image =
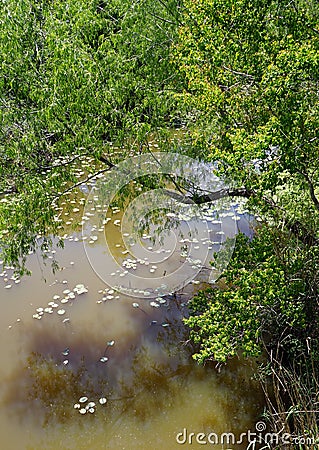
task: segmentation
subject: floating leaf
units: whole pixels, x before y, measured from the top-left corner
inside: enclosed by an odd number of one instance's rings
[[[36,319],[40,320],[42,316],[38,314],[34,314],[32,317],[35,319]]]
[[[84,286],[82,287],[77,289],[76,291],[78,295],[80,295],[84,294],[88,292],[88,288],[87,290]]]
[[[160,306],[159,303],[152,301],[151,303],[150,301],[150,306],[157,308],[161,307]]]
[[[100,358],[100,362],[104,363],[108,361],[109,358],[105,356],[104,356]]]

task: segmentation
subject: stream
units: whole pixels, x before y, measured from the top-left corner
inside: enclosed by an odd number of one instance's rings
[[[27,449],[123,449],[132,450],[202,448],[204,443],[196,442],[196,434],[201,433],[216,441],[207,443],[208,447],[216,449],[246,449],[248,444],[227,443],[220,438],[223,433],[232,433],[237,437],[249,430],[254,431],[263,407],[263,397],[258,383],[253,377],[256,362],[245,358],[235,359],[217,370],[214,363],[199,367],[191,356],[194,350],[182,320],[188,313],[187,303],[199,288],[207,285],[211,268],[209,262],[223,241],[223,235],[233,235],[234,221],[238,230],[252,234],[248,214],[237,212],[237,205],[216,215],[213,208],[203,207],[200,219],[189,213],[190,206],[180,212],[174,204],[160,212],[165,218],[177,223],[158,231],[158,224],[146,223],[141,236],[128,241],[135,233],[130,226],[134,212],[118,205],[103,204],[95,189],[98,180],[92,180],[57,205],[58,220],[63,219],[65,226],[61,227],[62,249],[55,240],[52,249],[46,251],[45,262],[37,251],[29,255],[27,265],[33,275],[18,278],[10,267],[0,267],[0,356],[0,432],[3,446],[6,450]],[[78,168],[79,178],[88,167],[90,160],[86,167]],[[59,264],[57,270],[52,273],[51,262]],[[102,223],[95,220],[97,216],[103,217]],[[147,198],[142,198],[142,204],[147,206]],[[159,200],[151,196],[151,204]]]

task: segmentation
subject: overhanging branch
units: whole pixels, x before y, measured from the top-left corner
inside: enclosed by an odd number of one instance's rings
[[[192,204],[201,205],[219,200],[227,197],[231,198],[236,197],[240,197],[248,199],[253,197],[258,198],[263,202],[269,206],[272,211],[280,212],[284,215],[285,211],[282,207],[276,204],[272,199],[262,196],[256,191],[244,187],[236,188],[223,188],[213,192],[205,191],[201,194],[195,193],[190,190],[186,190],[179,185],[177,181],[168,174],[168,180],[173,183],[177,191],[168,189],[163,189],[163,191],[171,198],[181,203],[192,205]],[[308,246],[319,245],[319,240],[311,231],[306,228],[298,221],[295,221],[290,223],[286,223],[286,229],[288,230],[298,239],[304,244]],[[79,186],[110,170],[110,169],[119,170],[119,167],[107,158],[107,157],[103,155],[98,159],[102,162],[107,165],[107,168],[100,170],[89,176],[84,180],[80,181],[56,196],[56,199],[64,195]],[[313,184],[310,182],[309,187],[313,192],[314,199],[319,209],[319,202],[315,195]],[[156,161],[160,164],[155,155],[151,153]],[[140,179],[140,182],[143,186],[143,182]]]
[[[194,204],[199,205],[219,200],[223,198],[230,197],[241,197],[248,198],[255,194],[254,192],[243,188],[238,188],[236,189],[221,189],[217,191],[199,196],[195,194],[191,196],[189,194],[185,195],[179,194],[175,191],[167,189],[164,190],[170,197],[182,203],[187,204]]]

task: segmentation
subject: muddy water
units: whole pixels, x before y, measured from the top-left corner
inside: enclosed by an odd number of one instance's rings
[[[144,450],[155,449],[202,448],[203,444],[196,443],[196,433],[216,433],[215,444],[207,442],[208,446],[215,449],[229,448],[244,449],[248,444],[228,445],[220,443],[222,433],[234,433],[237,437],[250,429],[254,432],[262,407],[262,397],[257,384],[252,378],[254,370],[253,362],[246,360],[235,360],[219,371],[212,367],[198,367],[191,358],[192,348],[181,319],[187,314],[187,301],[198,287],[197,281],[190,283],[177,293],[161,295],[155,299],[145,297],[145,283],[132,297],[107,285],[95,272],[88,260],[79,230],[72,228],[72,223],[81,222],[85,197],[80,190],[76,196],[71,196],[60,212],[69,223],[64,231],[65,249],[55,248],[47,254],[46,266],[38,254],[31,254],[27,263],[33,276],[15,279],[10,268],[1,268],[0,289],[1,314],[0,319],[0,423],[1,449],[71,449],[76,448]],[[108,237],[109,249],[120,265],[129,256],[123,253],[123,241],[114,220],[122,221],[122,211],[114,210],[107,213],[111,219],[103,231]],[[144,280],[150,268],[143,263],[132,269]],[[214,224],[212,219],[204,245],[214,242]],[[182,245],[177,245],[170,264],[176,265],[183,250]],[[96,258],[103,258],[100,241],[93,241],[89,245],[97,250]],[[51,270],[51,263],[58,260],[59,268],[54,275]],[[154,270],[165,271],[165,259]],[[248,225],[242,216],[240,224],[248,233]],[[146,248],[152,244],[144,235]],[[212,246],[210,255],[216,249]]]

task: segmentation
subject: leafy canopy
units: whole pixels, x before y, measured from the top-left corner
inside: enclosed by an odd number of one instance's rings
[[[303,349],[306,338],[316,337],[317,329],[317,309],[316,292],[319,283],[317,269],[319,261],[319,252],[317,247],[305,250],[299,247],[296,241],[292,242],[290,235],[264,225],[257,230],[254,238],[250,243],[244,235],[238,235],[235,252],[225,275],[226,287],[217,287],[200,292],[190,303],[191,315],[185,322],[191,329],[191,338],[197,346],[197,351],[194,355],[195,359],[202,363],[211,358],[223,362],[240,352],[247,356],[258,356],[262,351],[265,344],[276,351],[278,344],[290,357]]]
[[[319,196],[318,148],[319,112],[318,86],[319,72],[319,12],[316,1],[244,0],[185,0],[184,25],[179,28],[179,39],[174,49],[173,57],[185,77],[186,83],[185,89],[177,95],[192,113],[194,122],[193,133],[194,152],[213,161],[218,161],[218,171],[231,183],[245,187],[250,199],[250,206],[257,205],[259,213],[265,212],[290,223],[301,221],[310,233],[316,234],[318,230]]]
[[[257,355],[264,344],[282,347],[296,355],[301,348],[306,351],[305,344],[307,337],[316,337],[317,320],[319,216],[319,172],[318,168],[319,110],[318,86],[319,74],[319,18],[318,1],[246,0],[185,0],[183,23],[179,30],[179,38],[173,50],[173,57],[185,79],[185,88],[176,95],[191,116],[190,126],[193,143],[193,153],[216,163],[216,171],[231,184],[241,188],[248,200],[248,207],[266,220],[269,226],[258,231],[251,243],[238,239],[235,255],[226,274],[227,289],[213,289],[201,292],[191,303],[191,316],[185,321],[192,329],[191,335],[198,348],[195,358],[202,363],[209,358],[223,361],[241,351],[247,355]]]
[[[170,93],[170,86],[176,76],[172,74],[169,48],[176,33],[176,21],[179,13],[178,4],[175,0],[165,2],[114,0],[69,0],[65,1],[35,0],[3,1],[0,13],[0,59],[1,69],[0,92],[1,103],[0,114],[1,125],[0,138],[0,247],[7,262],[23,269],[21,258],[37,245],[36,235],[56,231],[54,219],[56,202],[63,192],[62,184],[75,182],[74,163],[86,155],[99,159],[101,155],[113,155],[112,144],[135,139],[139,143],[144,141],[147,134],[159,127],[169,125],[170,112],[175,108]],[[125,157],[125,152],[121,152],[120,157]]]

